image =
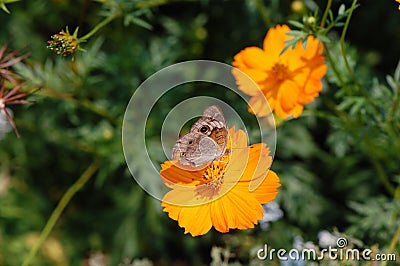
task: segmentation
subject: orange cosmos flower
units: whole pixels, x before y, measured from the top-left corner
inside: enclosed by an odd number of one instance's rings
[[[233,66],[237,68],[232,71],[235,77],[240,90],[252,97],[249,102],[249,110],[259,116],[266,116],[269,109],[265,104],[261,97],[265,97],[267,99],[271,109],[281,118],[285,119],[291,115],[296,118],[302,113],[304,105],[312,102],[322,89],[321,79],[325,75],[327,68],[322,54],[323,48],[322,44],[315,38],[311,36],[307,38],[307,45],[304,49],[302,42],[298,42],[295,48],[289,47],[282,55],[281,53],[286,44],[285,42],[293,37],[286,34],[291,29],[286,25],[278,26],[269,30],[264,40],[264,45],[263,49],[256,47],[248,47],[237,54],[234,58]],[[260,90],[253,86],[247,86],[248,82],[239,73],[238,69],[245,73],[256,82]]]
[[[400,3],[400,0],[396,0],[396,2]],[[400,11],[400,6],[398,8]]]
[[[229,131],[229,154],[209,164],[205,168],[191,170],[179,168],[176,161],[166,161],[162,166],[160,174],[165,184],[173,189],[162,198],[162,205],[171,218],[178,221],[179,226],[185,228],[185,232],[195,236],[206,234],[213,225],[216,230],[224,233],[232,229],[244,229],[253,228],[256,223],[263,218],[263,209],[261,205],[272,201],[278,195],[279,177],[269,168],[272,162],[269,148],[263,143],[247,146],[247,137],[242,130],[235,132],[233,127]]]

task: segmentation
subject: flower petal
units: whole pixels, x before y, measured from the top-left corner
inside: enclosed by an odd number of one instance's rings
[[[266,73],[258,70],[252,69],[243,69],[243,68],[240,70],[236,68],[233,68],[232,71],[233,76],[234,76],[239,89],[248,95],[253,96],[262,93],[262,91],[258,84],[254,81],[258,79],[260,83],[266,77]]]
[[[279,191],[278,189],[281,185],[279,184],[280,180],[276,173],[274,171],[270,170],[269,170],[266,177],[257,189],[251,192],[251,195],[255,197],[261,204],[264,204],[270,202],[275,199]]]
[[[293,108],[295,107],[298,98],[300,93],[300,89],[298,85],[294,82],[290,80],[288,80],[283,83],[282,84],[279,90],[278,99],[282,107],[285,111],[289,111]]]
[[[222,198],[222,199],[215,201],[211,203],[211,217],[212,223],[216,230],[223,233],[228,232],[230,227],[233,228],[233,227],[236,223],[235,215],[233,211],[231,210],[230,205],[225,202],[227,201]]]
[[[277,25],[276,28],[270,28],[264,40],[264,42],[263,47],[266,54],[272,61],[277,61],[283,49],[286,45],[285,41],[286,41],[292,38],[291,36],[285,34],[290,31],[290,28],[286,25]]]
[[[167,185],[171,183],[174,184],[196,184],[199,182],[195,182],[199,180],[200,180],[203,174],[203,170],[195,171],[186,171],[176,166],[176,161],[167,161],[161,165],[162,169],[161,168],[160,174],[163,178],[164,183]]]
[[[258,220],[261,220],[263,215],[263,208],[255,197],[252,197],[248,191],[241,188],[241,186],[237,186],[228,194],[222,199],[226,201],[230,206],[232,211],[236,216],[235,220],[235,224],[230,225],[229,228],[246,229],[253,228],[255,224],[257,224]]]
[[[182,207],[181,211],[179,215],[178,222],[179,226],[185,228],[185,234],[189,232],[192,236],[196,236],[205,234],[211,229],[212,225],[210,211],[210,204],[205,204],[200,206],[188,207]]]
[[[178,220],[180,212],[183,207],[170,204],[167,203],[163,201],[162,204],[163,208],[164,207],[163,211],[168,213],[169,217],[174,220]]]
[[[272,98],[267,102],[267,101],[264,95],[263,94],[259,94],[259,95],[251,97],[249,101],[249,105],[248,108],[250,113],[256,114],[260,117],[264,117],[269,115],[272,111],[271,110],[273,102],[274,102]],[[271,103],[272,101],[272,105]]]
[[[248,69],[254,69],[259,70],[262,75],[266,75],[261,72],[269,69],[271,62],[270,58],[267,57],[263,50],[257,47],[248,47],[238,53],[234,58],[233,66],[238,67],[240,70],[241,68]]]

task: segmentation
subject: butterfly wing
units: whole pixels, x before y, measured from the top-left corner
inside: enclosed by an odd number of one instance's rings
[[[220,155],[223,155],[226,149],[228,131],[226,125],[225,119],[221,109],[217,105],[212,105],[205,110],[202,117],[198,121],[194,123],[190,131],[191,132],[199,133],[209,137],[217,143],[220,150]]]
[[[190,130],[190,132],[178,139],[173,148],[172,155],[172,160],[178,160],[182,165],[199,166],[203,164],[208,163],[224,155],[225,154],[228,135],[228,132],[226,126],[225,119],[221,110],[218,106],[214,105],[207,108],[204,112],[202,117],[198,121],[194,123]]]
[[[198,145],[201,140],[204,136],[200,134],[192,133],[187,133],[179,139],[178,139],[173,148],[172,157],[173,160],[179,160],[179,162],[183,165],[188,165],[197,166],[199,165],[195,163],[197,158],[201,157],[202,155]]]
[[[213,105],[205,109],[204,114],[203,112],[203,117],[209,117],[220,122],[224,125],[226,126],[226,124],[224,116],[222,110],[217,105]]]

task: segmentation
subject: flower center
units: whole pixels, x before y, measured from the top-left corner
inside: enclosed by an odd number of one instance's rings
[[[287,66],[281,63],[275,63],[271,70],[272,73],[271,74],[273,77],[279,81],[282,81],[289,78],[290,75],[289,70]]]
[[[216,195],[217,195],[220,189],[224,182],[225,169],[227,164],[226,162],[222,161],[221,162],[215,161],[210,164],[206,169],[203,174],[202,178],[204,182],[203,182],[196,188],[196,192],[198,196],[205,198],[212,198]]]
[[[214,161],[207,167],[203,174],[202,179],[207,183],[217,179],[224,176],[226,163],[222,162]]]

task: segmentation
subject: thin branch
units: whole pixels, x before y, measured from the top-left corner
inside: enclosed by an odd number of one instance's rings
[[[321,28],[323,28],[325,25],[327,18],[328,14],[332,4],[332,0],[328,0],[323,16],[321,20],[320,27]]]
[[[97,170],[99,166],[99,162],[96,160],[89,165],[89,166],[79,178],[65,193],[54,210],[47,222],[40,235],[38,240],[32,248],[22,264],[22,266],[26,266],[31,265],[32,261],[44,242],[47,238],[54,227],[57,221],[68,204],[76,193],[87,183]]]

